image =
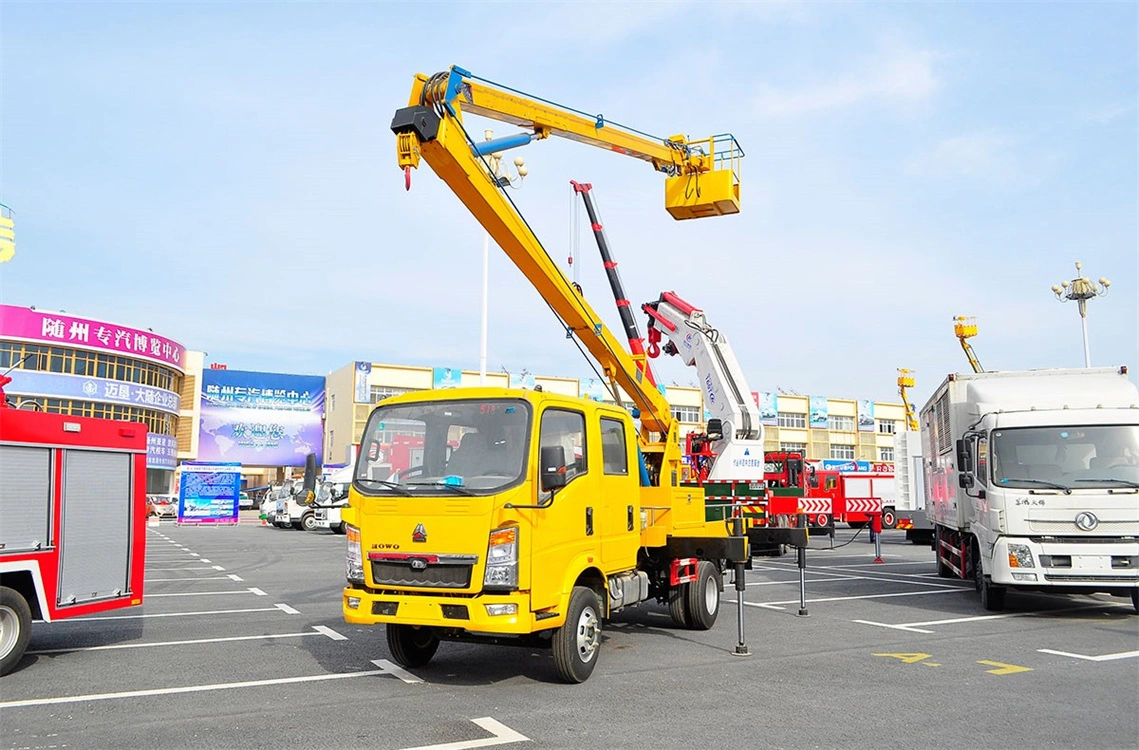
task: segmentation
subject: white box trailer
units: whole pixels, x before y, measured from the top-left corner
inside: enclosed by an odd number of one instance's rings
[[[1107,593],[1129,597],[1139,612],[1139,392],[1122,368],[1108,368],[950,374],[921,409],[922,450],[925,457],[925,500],[934,528],[938,574],[945,577],[973,578],[985,609],[1002,610],[1007,589],[1077,593]]]
[[[920,435],[917,431],[906,430],[895,434],[894,447],[895,476],[897,481],[896,515],[895,528],[905,530],[907,539],[916,544],[932,542],[933,525],[926,511],[924,485],[924,474]]]

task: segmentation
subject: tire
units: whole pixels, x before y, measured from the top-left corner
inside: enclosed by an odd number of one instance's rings
[[[408,668],[415,668],[423,666],[430,662],[438,648],[440,641],[431,628],[407,625],[387,624],[386,629],[387,644],[393,658],[400,666]]]
[[[311,511],[303,515],[300,521],[300,527],[305,531],[312,531],[317,529],[315,515]]]
[[[687,627],[693,630],[708,630],[715,624],[720,610],[720,585],[719,574],[715,566],[710,561],[700,561],[697,566],[697,578],[686,586],[688,592],[684,595]]]
[[[596,596],[591,589],[576,585],[571,594],[566,621],[553,635],[552,646],[554,661],[559,675],[563,681],[574,684],[584,682],[591,674],[597,664],[601,642],[601,618]]]
[[[979,555],[978,543],[974,540],[974,547],[973,568],[975,586],[980,595],[980,601],[983,608],[988,611],[1003,611],[1005,607],[1005,587],[991,584],[991,577],[983,575],[983,567]]]
[[[669,588],[669,612],[674,624],[679,627],[684,628],[689,628],[687,607],[686,606],[687,592],[690,584],[685,583]]]
[[[345,522],[340,522],[338,525],[331,527],[334,533],[340,535],[346,534],[346,526]]]
[[[883,529],[894,529],[897,520],[894,508],[888,507],[883,509],[883,511],[881,524]]]
[[[0,676],[6,675],[14,669],[23,657],[30,639],[31,619],[30,607],[22,595],[13,589],[0,586]]]

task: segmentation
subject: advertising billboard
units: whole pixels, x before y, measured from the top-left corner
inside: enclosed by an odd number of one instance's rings
[[[462,372],[460,368],[442,367],[433,368],[433,389],[448,389],[457,388],[461,386]]]
[[[356,361],[354,371],[354,401],[357,403],[370,403],[370,395],[369,378],[372,368],[372,362]]]
[[[775,393],[771,392],[751,392],[758,410],[761,424],[770,426],[774,426],[778,424],[777,403],[777,397]]]
[[[858,400],[857,404],[858,412],[858,431],[874,431],[875,427],[874,402],[870,400]]]
[[[180,397],[177,393],[149,386],[109,379],[30,370],[15,369],[8,375],[13,379],[7,390],[14,394],[81,400],[128,405],[153,409],[175,415],[180,414]]]
[[[177,342],[150,332],[92,319],[10,305],[0,305],[0,337],[45,344],[55,344],[131,356],[169,366],[182,372],[185,348]]]
[[[534,375],[525,371],[520,374],[515,374],[511,373],[509,376],[509,387],[513,389],[521,389],[534,390],[536,383]]]
[[[239,518],[239,497],[241,482],[240,464],[233,462],[186,462],[182,466],[177,519],[179,524],[214,524],[237,523]]]
[[[325,382],[323,377],[233,370],[204,370],[202,376],[202,401],[198,460],[213,462],[231,462],[259,466],[304,466],[307,453],[317,453],[318,462],[322,461]]]
[[[603,402],[608,393],[605,383],[599,379],[593,378],[579,380],[579,396],[585,398],[599,402]]]
[[[824,397],[811,396],[809,399],[809,426],[813,429],[827,429],[829,424],[829,418],[828,399]]]

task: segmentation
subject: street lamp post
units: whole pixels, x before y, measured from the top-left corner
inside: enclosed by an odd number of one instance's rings
[[[484,238],[482,254],[482,287],[481,310],[479,384],[485,386],[487,367],[488,317],[489,271],[489,254],[490,234],[484,232]],[[485,156],[489,166],[492,179],[500,186],[518,187],[529,172],[522,157],[516,157],[513,161],[517,175],[511,176],[508,169],[502,163],[501,153],[492,153]],[[486,141],[493,140],[493,131],[488,129],[484,133]]]
[[[1081,275],[1082,263],[1078,261],[1075,264],[1077,273],[1075,278],[1063,281],[1050,287],[1057,299],[1062,302],[1076,301],[1081,320],[1083,339],[1085,367],[1090,367],[1090,353],[1087,326],[1087,301],[1094,297],[1107,295],[1112,282],[1102,277],[1096,282]]]

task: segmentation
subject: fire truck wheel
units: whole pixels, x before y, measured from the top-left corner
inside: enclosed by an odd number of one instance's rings
[[[30,638],[31,614],[29,606],[22,595],[9,587],[0,587],[0,676],[8,674],[19,662],[23,656]]]
[[[597,662],[601,643],[601,621],[596,594],[587,587],[575,586],[571,594],[565,623],[554,634],[552,640],[552,652],[558,673],[562,680],[568,683],[580,683],[588,679]]]
[[[719,613],[720,595],[719,575],[715,566],[710,561],[700,561],[697,566],[697,578],[687,585],[688,590],[685,600],[687,627],[693,630],[709,630],[715,623]]]
[[[403,667],[412,668],[420,667],[429,663],[437,651],[440,641],[431,628],[407,625],[387,624],[386,629],[387,643],[392,656],[397,663]]]
[[[883,511],[881,524],[883,529],[893,529],[896,524],[896,516],[893,508],[887,507]]]
[[[669,593],[669,610],[671,618],[676,626],[683,628],[689,628],[687,609],[685,605],[688,589],[691,584],[685,583],[670,588]]]
[[[314,513],[308,512],[303,515],[300,522],[302,529],[306,531],[314,531],[317,527]]]

